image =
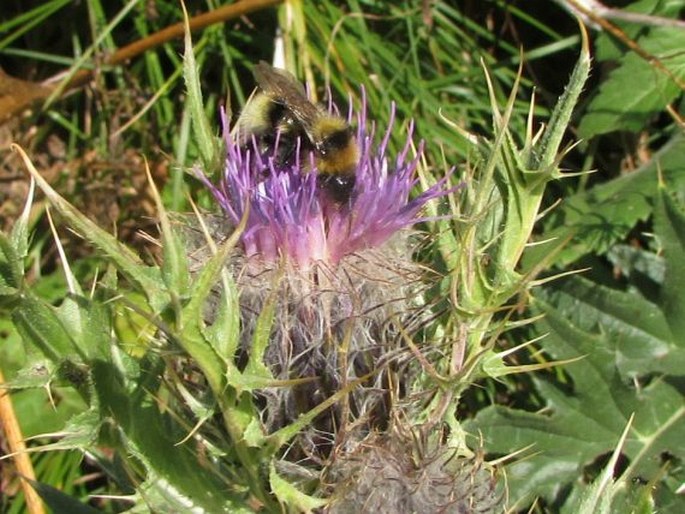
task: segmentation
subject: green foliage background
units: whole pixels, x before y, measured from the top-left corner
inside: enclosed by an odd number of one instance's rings
[[[492,459],[526,448],[527,452],[506,466],[511,509],[524,511],[539,496],[534,512],[579,512],[633,413],[634,418],[614,474],[618,486],[610,512],[684,512],[685,501],[675,492],[684,482],[685,425],[683,404],[685,283],[685,143],[682,126],[685,28],[617,22],[626,35],[661,63],[657,66],[603,31],[592,31],[593,70],[564,141],[579,143],[563,155],[562,170],[595,172],[549,183],[541,204],[551,210],[536,223],[533,239],[518,267],[521,276],[533,271],[542,284],[521,294],[517,321],[544,314],[534,323],[496,335],[496,352],[542,336],[535,346],[506,357],[508,366],[542,365],[542,371],[506,375],[485,371],[462,392],[455,412],[469,434],[481,434],[484,453]],[[418,139],[426,140],[428,168],[433,179],[454,165],[462,178],[477,158],[466,138],[458,137],[453,125],[474,134],[492,136],[492,111],[484,67],[491,73],[496,100],[503,106],[515,82],[520,56],[524,62],[518,94],[512,103],[508,129],[517,142],[525,142],[528,111],[535,91],[534,113],[536,124],[545,122],[565,86],[582,44],[575,19],[556,2],[384,2],[351,0],[347,2],[293,2],[208,28],[193,35],[204,109],[214,133],[218,133],[217,106],[224,104],[237,114],[253,88],[250,65],[272,57],[276,28],[281,27],[287,64],[301,76],[327,86],[342,105],[350,94],[356,103],[363,85],[371,115],[382,128],[395,101],[400,126],[415,119]],[[242,502],[245,487],[233,469],[222,469],[219,476],[197,466],[192,447],[175,445],[190,431],[152,404],[146,392],[160,389],[159,376],[147,372],[165,364],[138,359],[153,328],[128,310],[106,307],[109,292],[129,287],[90,252],[71,257],[71,272],[84,289],[98,272],[108,289],[90,304],[68,289],[53,253],[50,232],[37,214],[25,218],[24,234],[8,231],[3,240],[0,362],[26,437],[61,431],[64,438],[40,438],[35,444],[55,450],[35,456],[38,478],[58,502],[99,493],[133,495],[139,512],[147,505],[181,506],[189,494],[210,513],[226,507],[251,511]],[[13,128],[13,138],[58,171],[52,186],[77,205],[92,192],[92,175],[83,157],[93,152],[119,193],[136,187],[135,177],[119,165],[130,150],[165,170],[158,178],[163,202],[170,211],[189,210],[189,196],[208,206],[208,197],[185,172],[197,161],[211,162],[191,132],[191,106],[183,80],[183,45],[179,39],[133,59],[125,66],[103,67],[86,89],[37,109]],[[8,2],[0,23],[0,63],[7,74],[40,81],[79,62],[97,68],[104,54],[183,19],[177,2],[73,2],[52,0],[28,9],[23,2]],[[135,254],[102,237],[101,253],[119,256],[124,282],[137,285],[162,307],[170,290],[191,298],[219,276],[219,264],[196,283],[185,283],[183,263],[173,260],[174,237],[166,233],[164,269],[150,268]],[[628,12],[682,19],[685,1],[644,0],[616,5]],[[216,437],[213,450],[235,462],[261,463],[257,438],[240,451]],[[79,388],[79,361],[102,363],[95,402],[86,387]],[[143,222],[134,196],[122,196],[120,217],[110,221],[118,227]],[[435,244],[421,258],[443,272],[452,267],[435,224]],[[211,371],[209,382],[218,390],[222,371],[200,344],[184,350]],[[231,408],[238,430],[250,434],[249,412],[237,397]],[[235,330],[236,320],[227,315],[215,334],[204,334],[211,345],[226,344],[221,335]],[[91,500],[90,505],[111,513],[131,506],[125,502]],[[249,382],[230,385],[248,391],[265,381],[256,362]],[[23,500],[4,495],[1,512],[22,513]],[[198,419],[215,413],[207,396],[191,408]],[[96,411],[124,420],[122,432],[107,429]],[[129,453],[126,463],[107,454],[108,445],[122,445]],[[113,332],[130,346],[105,355]],[[188,2],[189,15],[212,9],[214,2]],[[78,480],[94,469],[106,471],[106,481]],[[576,362],[546,370],[547,362],[579,358]],[[48,149],[56,137],[64,148],[61,157]],[[191,303],[181,310],[187,321],[199,306]],[[5,191],[6,206],[24,202]],[[33,235],[23,251],[16,249],[29,231]],[[87,459],[71,448],[90,448]],[[300,497],[288,500],[301,507],[308,501]],[[275,509],[278,502],[261,497],[265,505]],[[139,113],[134,123],[121,132],[117,130]],[[38,351],[21,341],[39,340]],[[580,274],[547,281],[553,277],[581,270]],[[8,228],[18,216],[9,215],[3,222]],[[132,466],[144,480],[127,475]],[[293,492],[284,485],[279,500]],[[129,304],[145,303],[131,294]],[[187,323],[185,335],[198,328]]]

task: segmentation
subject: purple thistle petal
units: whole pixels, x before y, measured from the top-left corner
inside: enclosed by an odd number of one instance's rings
[[[335,266],[346,256],[365,249],[380,246],[400,230],[427,219],[418,215],[428,201],[448,195],[460,187],[447,187],[452,169],[437,183],[413,199],[409,195],[418,182],[416,172],[423,149],[423,142],[419,146],[416,158],[408,159],[415,123],[410,122],[405,145],[392,164],[387,152],[395,120],[396,106],[391,106],[389,125],[378,148],[373,148],[374,128],[368,129],[366,115],[366,94],[362,88],[362,110],[356,114],[357,126],[356,137],[360,152],[354,189],[350,202],[343,204],[335,203],[318,184],[314,155],[302,155],[298,146],[295,151],[295,163],[279,164],[277,151],[280,140],[277,135],[275,147],[265,152],[253,139],[252,144],[242,145],[231,136],[225,112],[222,117],[226,150],[224,173],[215,186],[202,172],[196,174],[210,190],[232,225],[238,224],[249,202],[250,210],[246,228],[240,238],[246,258],[257,257],[267,262],[275,262],[283,258],[305,270],[318,261]],[[347,118],[352,120],[354,113],[350,107]]]

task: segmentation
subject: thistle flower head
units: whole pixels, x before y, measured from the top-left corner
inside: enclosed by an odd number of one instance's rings
[[[423,206],[430,200],[444,195],[451,191],[445,187],[447,177],[413,199],[409,196],[417,181],[415,174],[423,144],[413,159],[410,155],[413,127],[411,123],[403,150],[394,158],[388,155],[388,144],[394,126],[395,110],[393,104],[389,124],[378,147],[373,144],[375,131],[367,122],[365,104],[356,116],[356,142],[360,150],[354,189],[349,202],[339,203],[325,192],[317,180],[318,172],[315,157],[296,150],[293,162],[279,163],[277,148],[262,150],[255,144],[242,145],[231,135],[225,114],[223,118],[226,152],[225,168],[218,184],[212,184],[205,175],[200,175],[232,224],[238,224],[249,205],[247,224],[241,238],[245,258],[258,258],[269,263],[283,259],[305,271],[318,261],[334,267],[347,255],[382,245],[395,233],[422,220],[420,214]],[[351,109],[348,120],[353,118]]]
[[[307,379],[290,387],[276,386],[257,391],[263,424],[269,434],[289,424],[357,380],[359,384],[347,394],[349,402],[341,402],[318,417],[299,437],[299,451],[292,447],[287,456],[294,459],[315,455],[326,458],[337,430],[352,421],[356,429],[344,430],[348,437],[362,437],[370,429],[385,424],[389,409],[386,370],[402,368],[411,354],[403,349],[398,334],[412,332],[420,323],[421,295],[424,288],[421,266],[411,260],[406,229],[423,220],[422,210],[428,201],[444,196],[457,189],[448,185],[449,175],[412,199],[409,195],[417,184],[416,172],[423,144],[412,157],[413,124],[410,124],[405,144],[397,156],[390,156],[389,141],[396,127],[394,105],[387,128],[377,142],[373,125],[367,122],[365,103],[355,116],[351,109],[346,120],[357,128],[353,134],[359,157],[352,194],[343,203],[320,183],[321,156],[302,149],[313,146],[310,141],[296,141],[296,148],[279,148],[279,137],[245,142],[244,133],[234,137],[224,115],[225,167],[217,184],[199,174],[223,210],[230,225],[236,226],[247,215],[240,246],[228,262],[240,291],[241,325],[239,362],[252,358],[267,365],[275,380]],[[266,304],[274,307],[273,322],[266,347],[253,344]],[[410,382],[412,374],[405,372],[403,381]]]

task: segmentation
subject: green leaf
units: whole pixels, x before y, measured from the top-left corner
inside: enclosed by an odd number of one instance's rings
[[[201,514],[214,514],[215,512],[219,514],[254,514],[254,510],[250,508],[245,504],[229,503],[224,507],[208,509],[203,507],[192,499],[180,493],[178,489],[159,477],[151,476],[144,482],[136,487],[139,494],[143,499],[146,507],[142,512],[171,513],[180,513],[191,512]]]
[[[28,480],[36,491],[54,514],[100,514],[99,510],[93,508],[49,485],[32,480]]]
[[[10,266],[14,273],[12,278],[6,277],[4,272],[0,271],[0,279],[5,284],[7,279],[13,280],[10,287],[19,288],[23,278],[24,268],[23,260],[27,257],[29,248],[29,225],[31,209],[33,201],[35,189],[35,181],[31,180],[29,190],[24,208],[20,216],[16,219],[8,240],[6,243],[4,233],[0,233],[0,248],[4,254],[0,258],[0,263],[3,263],[0,269],[4,268],[5,261]],[[12,250],[8,251],[10,247]]]
[[[227,273],[222,276],[223,286],[221,292],[221,296],[216,307],[215,315],[212,324],[203,329],[203,333],[219,357],[227,364],[232,363],[239,345],[240,321],[240,309],[238,292],[234,280]]]
[[[663,258],[655,253],[642,248],[632,246],[625,244],[618,244],[611,248],[607,253],[607,257],[613,266],[620,270],[622,274],[629,278],[634,275],[642,276],[647,278],[656,284],[664,284],[665,263]]]
[[[224,373],[226,368],[232,369],[232,359],[224,355],[219,355],[216,350],[222,345],[213,345],[205,334],[204,321],[204,309],[208,299],[212,296],[222,274],[226,260],[235,243],[235,239],[229,238],[205,265],[192,285],[190,300],[183,308],[183,324],[181,337],[179,341],[185,350],[195,359],[207,378],[215,394],[220,394],[224,386]],[[210,331],[210,336],[217,335]]]
[[[163,230],[162,242],[163,254],[163,261],[161,269],[163,280],[170,293],[177,297],[183,297],[187,295],[190,282],[190,275],[186,251],[185,247],[180,237],[171,230],[167,232]]]
[[[161,269],[162,278],[171,297],[175,300],[185,297],[188,292],[190,281],[190,274],[186,249],[181,238],[173,229],[167,212],[146,162],[146,172],[149,186],[157,209],[161,231],[161,239],[163,255],[163,261]]]
[[[50,202],[59,212],[73,229],[103,253],[116,266],[118,270],[138,287],[148,298],[154,309],[161,311],[168,302],[168,296],[161,284],[159,269],[145,266],[137,255],[125,245],[97,225],[57,193],[35,168],[23,149],[15,145],[13,149],[19,153],[31,175]]]
[[[78,345],[72,337],[71,331],[66,327],[58,315],[56,309],[27,292],[12,313],[12,319],[25,342],[33,345],[41,351],[47,358],[56,363],[66,358],[74,357],[82,361],[85,356],[80,350]]]
[[[198,362],[215,394],[223,394],[224,380],[224,371],[230,374],[237,373],[233,364],[231,348],[237,349],[237,339],[225,341],[225,350],[229,352],[231,356],[216,353],[224,345],[216,344],[216,340],[211,338],[222,335],[211,331],[205,337],[204,318],[204,309],[208,300],[213,294],[221,280],[224,288],[228,290],[228,298],[238,293],[229,291],[235,286],[227,276],[225,264],[238,239],[244,227],[247,219],[245,215],[239,226],[204,266],[192,286],[190,299],[183,309],[183,328],[180,342],[188,353]]]
[[[549,168],[555,164],[558,158],[560,144],[567,130],[572,113],[576,106],[578,99],[589,76],[591,60],[590,55],[588,37],[585,27],[580,23],[580,28],[582,35],[582,44],[579,58],[573,70],[567,86],[556,104],[544,133],[537,155],[537,161],[534,165],[543,169]]]
[[[625,6],[622,10],[631,13],[637,13],[668,18],[678,19],[680,17],[685,4],[684,0],[672,0],[665,2],[662,0],[637,0]],[[596,38],[595,51],[593,57],[599,61],[608,61],[620,59],[625,53],[626,48],[624,43],[607,31],[601,31]],[[626,23],[621,25],[621,29],[625,35],[634,40],[645,33],[645,25],[640,23]]]
[[[651,116],[661,111],[681,93],[677,83],[654,64],[635,53],[629,53],[623,59],[620,65],[610,73],[609,78],[600,85],[599,92],[590,103],[587,113],[580,122],[579,131],[581,137],[590,138],[596,135],[618,130],[637,132],[642,130]],[[657,57],[670,73],[680,79],[685,78],[685,54],[681,51],[685,44],[685,32],[681,28],[659,27],[650,31],[649,35],[639,39],[638,43],[646,52]]]
[[[628,381],[637,376],[655,372],[681,375],[685,373],[685,339],[672,336],[661,306],[654,304],[635,293],[627,293],[599,285],[580,277],[574,277],[557,283],[540,292],[539,298],[546,305],[553,305],[554,310],[559,312],[576,328],[588,334],[600,334],[612,356],[616,369],[620,374],[622,380]]]
[[[537,299],[536,303],[547,315],[538,325],[540,332],[549,334],[544,340],[544,349],[556,360],[585,356],[581,360],[563,368],[569,379],[564,391],[543,377],[536,376],[533,380],[536,389],[546,403],[545,409],[537,413],[496,406],[482,410],[466,428],[473,433],[483,433],[485,450],[499,454],[506,454],[531,445],[536,455],[508,466],[507,474],[513,501],[543,496],[552,502],[560,500],[559,495],[564,488],[579,484],[584,468],[601,456],[612,451],[631,414],[635,412],[635,420],[624,450],[631,466],[626,470],[628,481],[637,478],[649,480],[660,472],[662,455],[671,455],[675,460],[685,457],[685,409],[680,391],[670,383],[657,377],[648,382],[635,376],[632,381],[623,378],[619,368],[623,360],[620,353],[642,354],[639,345],[647,344],[648,348],[661,343],[652,333],[663,329],[663,320],[654,320],[649,313],[638,312],[645,306],[638,303],[633,311],[635,327],[626,327],[621,316],[629,302],[625,301],[612,313],[593,313],[593,302],[583,304],[577,291],[592,295],[586,280],[575,279],[557,284],[556,290]],[[646,370],[656,367],[673,367],[668,363],[653,364],[646,362],[632,367]],[[672,358],[682,360],[682,347],[671,347]],[[589,298],[606,309],[608,303]],[[606,298],[603,291],[597,298]],[[606,331],[600,322],[607,322]],[[629,488],[637,487],[633,481]]]
[[[107,307],[77,295],[68,295],[59,307],[54,307],[30,292],[25,292],[12,312],[12,319],[25,342],[33,345],[57,366],[69,361],[86,363],[96,358],[103,358],[107,353],[110,341],[110,315]]]
[[[70,336],[79,349],[79,353],[88,361],[97,358],[103,358],[107,353],[110,341],[111,319],[111,313],[105,305],[77,295],[68,295],[56,311],[63,325],[69,328]]]
[[[258,448],[262,447],[265,440],[265,431],[258,417],[254,415],[254,409],[252,409],[252,416],[244,416],[245,422],[247,425],[243,433],[243,438],[246,444],[251,447]]]
[[[19,290],[23,282],[23,258],[19,256],[11,238],[7,237],[4,233],[0,233],[0,298],[5,297],[13,297]]]
[[[102,421],[100,412],[96,406],[91,406],[86,410],[74,415],[68,420],[63,429],[59,431],[60,438],[54,442],[41,446],[41,451],[57,451],[72,450],[76,449],[86,453],[97,443]]]
[[[65,424],[69,425],[72,419],[88,408],[82,397],[69,387],[57,387],[53,384],[51,389],[52,401],[46,388],[38,389],[26,389],[12,392],[12,401],[21,425],[23,436],[27,437],[40,436],[46,433],[57,433],[61,435],[65,434]],[[40,447],[44,450],[50,449],[50,445]],[[54,399],[60,399],[55,404]],[[14,381],[11,386],[15,385]]]
[[[667,321],[673,336],[684,342],[685,326],[685,267],[683,259],[685,255],[685,215],[682,205],[662,187],[659,191],[657,206],[655,214],[655,231],[662,246],[666,265],[664,281],[662,291],[662,300]]]
[[[141,494],[161,503],[159,512],[174,512],[181,504],[185,505],[185,510],[211,513],[234,512],[247,512],[239,495],[229,492],[222,480],[199,462],[194,445],[188,441],[178,444],[187,437],[187,430],[178,424],[170,414],[161,412],[147,392],[150,385],[146,382],[149,374],[158,374],[152,370],[140,373],[138,381],[127,379],[113,363],[96,362],[93,374],[102,411],[115,421],[119,436],[128,454],[134,456],[146,469],[145,487]]]
[[[184,75],[190,107],[193,131],[205,169],[211,172],[214,168],[214,164],[218,161],[218,145],[210,127],[209,122],[204,112],[204,106],[197,65],[194,55],[187,16],[184,6],[184,20],[186,27],[184,41],[184,50],[183,63]]]
[[[528,248],[524,256],[524,269],[530,269],[556,251],[554,263],[560,266],[567,265],[590,253],[604,253],[616,243],[623,240],[639,221],[645,221],[651,215],[657,192],[659,169],[670,190],[681,191],[685,188],[685,137],[677,135],[656,153],[651,160],[635,172],[617,178],[565,199],[561,207],[551,214],[546,224],[550,227],[538,239],[550,242]]]
[[[273,461],[270,465],[270,472],[269,476],[272,489],[277,498],[285,505],[296,509],[300,512],[311,512],[324,506],[328,503],[328,499],[316,498],[305,494],[300,491],[292,484],[282,478],[276,471]]]
[[[264,362],[264,355],[268,348],[274,326],[274,321],[278,299],[278,295],[274,293],[269,296],[266,300],[259,315],[254,329],[249,359],[246,369],[246,373],[269,380],[273,377],[270,371]],[[275,292],[280,290],[278,288],[274,288]]]
[[[621,477],[616,483],[613,479],[614,474],[618,472],[617,465],[620,456],[633,418],[631,417],[623,433],[619,442],[613,452],[609,461],[591,485],[579,496],[576,504],[572,504],[568,511],[579,514],[611,514],[611,510],[612,504],[620,488],[626,485],[625,476]]]
[[[51,360],[39,360],[31,363],[23,368],[19,369],[16,375],[11,380],[4,382],[3,387],[12,390],[32,389],[35,388],[43,389],[47,387],[53,379],[54,368],[55,368]]]

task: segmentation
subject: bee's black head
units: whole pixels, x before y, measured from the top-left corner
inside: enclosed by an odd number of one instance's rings
[[[275,102],[271,102],[268,107],[267,116],[269,124],[272,128],[276,128],[283,119],[286,114],[286,108],[281,104]]]

